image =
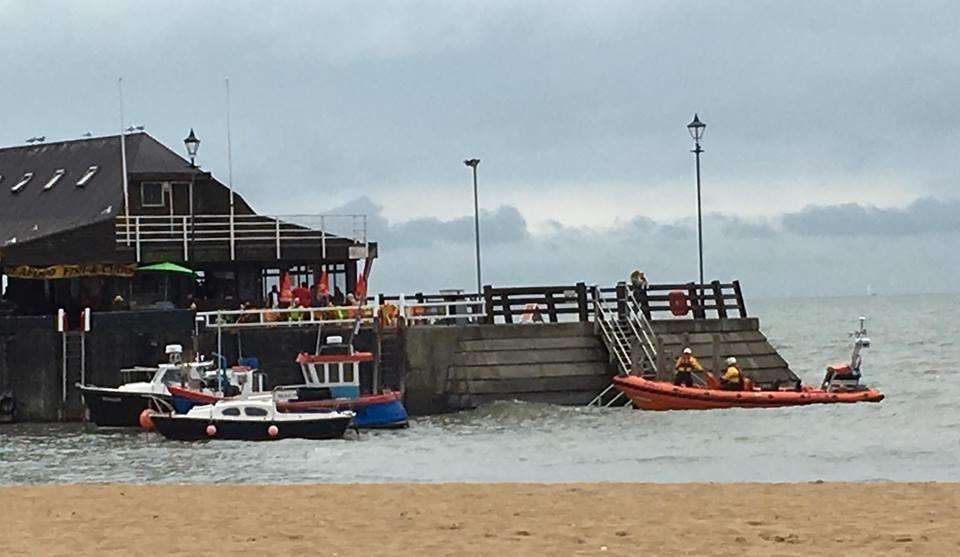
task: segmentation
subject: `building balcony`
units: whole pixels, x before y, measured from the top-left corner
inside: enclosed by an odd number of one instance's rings
[[[311,262],[356,260],[376,257],[376,245],[367,241],[367,215],[292,215],[276,216],[241,214],[213,215],[145,215],[117,216],[115,223],[115,242],[120,252],[127,252],[138,263],[150,263],[159,261],[208,262],[253,261],[259,262],[280,261],[296,261]]]

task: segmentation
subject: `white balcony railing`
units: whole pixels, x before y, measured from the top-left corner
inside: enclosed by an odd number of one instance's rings
[[[322,258],[326,258],[329,240],[351,240],[358,250],[356,259],[367,257],[367,215],[290,215],[286,216],[240,215],[141,215],[127,217],[119,215],[116,220],[115,233],[117,244],[135,248],[137,261],[141,261],[144,250],[150,247],[174,247],[182,250],[184,261],[189,261],[193,250],[199,244],[222,244],[229,248],[230,259],[235,259],[237,246],[250,246],[269,247],[275,250],[276,258],[280,259],[285,248],[313,243],[319,244]]]

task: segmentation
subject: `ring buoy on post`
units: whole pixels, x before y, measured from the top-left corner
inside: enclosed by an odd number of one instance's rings
[[[690,309],[686,293],[682,291],[670,291],[668,297],[670,310],[673,315],[678,316],[683,316],[687,315]]]

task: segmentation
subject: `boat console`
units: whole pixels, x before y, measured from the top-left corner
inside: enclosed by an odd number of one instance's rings
[[[822,385],[822,389],[829,392],[859,391],[868,388],[860,383],[862,358],[861,353],[862,349],[871,347],[871,341],[865,328],[865,317],[859,317],[859,329],[850,334],[854,339],[854,346],[850,364],[842,363],[828,366]]]

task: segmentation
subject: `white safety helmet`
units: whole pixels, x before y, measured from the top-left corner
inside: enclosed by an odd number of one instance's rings
[[[692,352],[691,348],[687,347],[683,349],[683,354],[690,355],[692,354]]]
[[[733,365],[737,364],[737,359],[734,357],[728,357],[726,360],[726,364],[729,365]]]

